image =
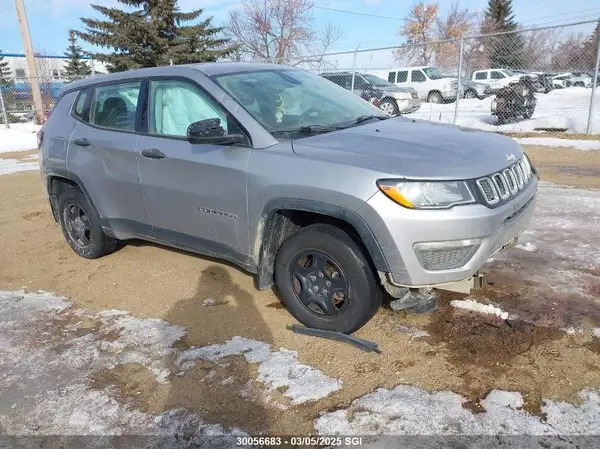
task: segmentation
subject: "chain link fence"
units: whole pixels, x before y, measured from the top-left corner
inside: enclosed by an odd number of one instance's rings
[[[600,21],[595,20],[556,26],[459,38],[420,44],[314,55],[285,61],[269,61],[300,67],[314,72],[376,104],[387,113],[394,114],[401,113],[413,118],[441,122],[490,131],[521,133],[550,131],[557,132],[600,134],[600,94],[595,94],[600,82],[598,59],[600,52]],[[417,97],[419,102],[406,100]]]
[[[572,24],[467,37],[419,44],[331,53],[257,62],[271,62],[303,68],[320,75],[371,102],[390,114],[404,114],[409,117],[492,131],[522,133],[547,131],[577,133],[600,134],[600,94],[595,93],[600,83],[598,60],[600,56],[600,21],[586,21]],[[30,78],[19,78],[1,87],[3,106],[0,110],[0,124],[34,120],[35,115]],[[51,110],[61,87],[74,79],[39,77],[44,113]]]

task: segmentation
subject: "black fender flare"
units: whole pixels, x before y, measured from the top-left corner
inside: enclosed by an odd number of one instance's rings
[[[267,248],[270,229],[277,212],[287,210],[310,212],[334,218],[345,222],[354,228],[365,247],[376,270],[384,272],[390,272],[389,265],[381,248],[373,232],[365,220],[356,212],[341,206],[318,201],[292,198],[276,198],[269,201],[262,210],[256,237],[260,244],[258,251],[257,269],[258,274],[257,285],[267,289],[272,283],[272,265],[274,261],[274,254],[268,255],[264,253]]]

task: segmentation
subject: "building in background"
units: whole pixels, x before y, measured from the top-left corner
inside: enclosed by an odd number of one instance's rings
[[[0,53],[8,64],[8,77],[13,81],[12,86],[3,87],[2,91],[8,109],[14,114],[30,114],[33,110],[33,103],[31,85],[32,80],[28,73],[26,59],[24,54]],[[69,78],[66,74],[65,67],[69,61],[63,56],[55,56],[36,54],[36,63],[44,110],[48,111],[52,109],[57,98],[59,90],[66,84],[75,80]],[[89,65],[93,75],[107,72],[105,65],[99,61],[95,61],[90,58],[84,58]]]

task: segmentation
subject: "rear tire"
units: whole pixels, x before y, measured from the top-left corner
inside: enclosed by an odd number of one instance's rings
[[[68,188],[62,193],[58,199],[58,218],[65,238],[70,247],[80,256],[85,258],[92,259],[98,258],[109,254],[117,250],[121,246],[121,241],[111,238],[105,234],[97,218],[95,211],[83,193],[78,188]]]
[[[300,230],[285,241],[281,246],[276,257],[275,266],[275,279],[284,304],[292,315],[300,322],[308,327],[350,334],[359,329],[372,318],[382,303],[382,293],[377,283],[372,269],[364,253],[348,234],[333,226],[324,224],[315,224]]]

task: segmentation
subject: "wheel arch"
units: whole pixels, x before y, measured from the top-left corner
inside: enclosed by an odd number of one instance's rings
[[[105,219],[103,219],[101,214],[80,177],[66,170],[60,170],[46,174],[47,190],[51,208],[55,221],[58,221],[58,196],[69,186],[79,189],[87,199],[102,228],[107,235],[111,237],[114,237],[112,230]]]
[[[265,206],[261,215],[255,239],[254,254],[257,264],[256,287],[261,290],[271,287],[274,283],[274,267],[276,254],[283,241],[305,226],[316,223],[328,223],[333,224],[343,229],[353,236],[365,251],[375,270],[389,272],[389,266],[373,232],[364,219],[357,213],[341,206],[317,201],[298,199],[281,198],[272,200]]]

